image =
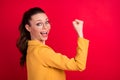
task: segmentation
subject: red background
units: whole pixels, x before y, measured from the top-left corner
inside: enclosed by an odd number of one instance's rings
[[[120,20],[119,22],[120,16],[119,17],[120,11],[120,1],[118,0],[1,0],[0,3],[0,38],[1,36],[0,43],[0,52],[0,80],[26,80],[26,70],[25,68],[21,68],[19,64],[19,59],[21,55],[17,48],[16,47],[16,41],[18,37],[19,33],[18,30],[18,26],[20,23],[24,11],[30,8],[35,6],[43,8],[46,12],[51,21],[52,29],[48,39],[47,44],[51,46],[56,52],[61,52],[61,53],[66,55],[69,57],[74,57],[76,49],[75,50],[76,45],[77,35],[72,25],[72,21],[76,18],[83,20],[84,20],[84,32],[85,38],[89,39],[90,40],[89,53],[87,61],[87,66],[86,70],[82,72],[74,71],[66,71],[67,79],[68,80],[120,80],[120,73],[119,75],[120,69],[120,47],[119,49],[120,41],[120,31],[119,33],[120,27]]]

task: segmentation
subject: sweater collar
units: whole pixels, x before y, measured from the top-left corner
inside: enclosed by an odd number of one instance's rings
[[[29,40],[28,42],[28,46],[31,45],[29,46],[41,45],[45,45],[43,43],[37,40]]]

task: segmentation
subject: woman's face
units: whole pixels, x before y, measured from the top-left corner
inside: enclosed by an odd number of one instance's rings
[[[48,17],[47,16],[45,13],[38,13],[32,16],[30,22],[29,20],[30,24],[31,25],[25,25],[26,29],[30,32],[31,38],[33,40],[38,40],[42,42],[45,42],[47,40],[50,29],[51,28]]]

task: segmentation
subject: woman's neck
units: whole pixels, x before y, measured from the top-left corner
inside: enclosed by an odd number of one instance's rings
[[[45,41],[41,40],[40,42],[44,44],[45,44]]]

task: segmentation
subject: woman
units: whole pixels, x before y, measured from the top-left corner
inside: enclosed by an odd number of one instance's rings
[[[51,28],[51,26],[49,22],[49,19],[46,14],[43,10],[37,7],[35,7],[30,9],[24,13],[22,21],[19,27],[20,35],[20,37],[17,42],[17,46],[20,51],[22,54],[22,56],[20,60],[20,64],[23,65],[24,65],[26,61],[27,69],[28,80],[65,80],[65,75],[64,70],[77,70],[82,71],[84,70],[86,66],[86,62],[88,47],[89,42],[88,40],[84,38],[83,33],[83,21],[77,19],[73,21],[73,25],[75,29],[78,34],[78,42],[77,53],[75,57],[70,59],[66,56],[59,53],[57,53],[51,48],[45,44],[45,42],[48,38],[48,35]]]

